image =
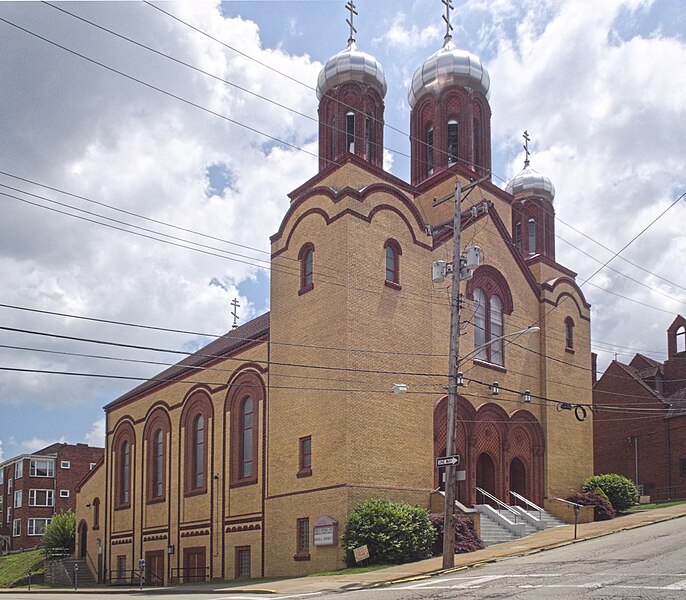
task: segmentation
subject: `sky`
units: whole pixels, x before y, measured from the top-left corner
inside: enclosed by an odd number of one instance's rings
[[[158,372],[232,327],[231,300],[238,299],[241,324],[269,309],[269,236],[276,232],[289,203],[287,194],[317,172],[317,76],[324,62],[347,45],[345,0],[267,0],[228,2],[0,2],[0,339],[0,461],[59,441],[104,444],[104,405],[136,385]],[[681,0],[455,0],[453,42],[480,57],[491,76],[493,180],[502,187],[523,167],[522,131],[530,132],[531,165],[555,183],[557,261],[575,271],[592,309],[592,345],[602,370],[615,355],[626,363],[636,351],[665,360],[667,328],[677,313],[686,314],[686,201],[673,202],[686,191],[686,4]],[[394,175],[409,181],[409,111],[407,93],[414,70],[442,45],[444,7],[439,0],[357,0],[357,45],[383,63],[387,79],[385,165]],[[152,346],[157,352],[122,346]],[[595,271],[622,249],[608,267]]]

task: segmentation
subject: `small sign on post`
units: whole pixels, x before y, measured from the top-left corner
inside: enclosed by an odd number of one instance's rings
[[[367,545],[364,545],[354,549],[353,552],[356,563],[366,560],[370,557]]]
[[[440,468],[449,466],[458,465],[460,464],[460,455],[451,455],[453,456],[438,457],[436,461],[436,466]]]

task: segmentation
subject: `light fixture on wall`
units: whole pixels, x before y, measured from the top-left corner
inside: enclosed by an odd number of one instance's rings
[[[526,390],[522,395],[522,401],[525,403],[531,403],[531,392],[528,390]]]
[[[499,389],[499,384],[496,380],[490,387],[492,396],[495,396],[499,395],[500,387]]]

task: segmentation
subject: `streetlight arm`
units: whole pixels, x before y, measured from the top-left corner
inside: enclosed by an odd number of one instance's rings
[[[468,360],[483,349],[498,341],[511,337],[519,336],[540,331],[540,327],[536,326],[530,326],[524,329],[497,337],[492,339],[487,342],[476,347],[470,352],[460,359],[460,364]]]

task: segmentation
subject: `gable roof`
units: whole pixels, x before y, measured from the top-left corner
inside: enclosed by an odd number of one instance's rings
[[[106,412],[120,404],[137,396],[180,379],[196,369],[230,354],[267,336],[269,331],[269,311],[221,336],[191,355],[126,393],[104,407]]]

